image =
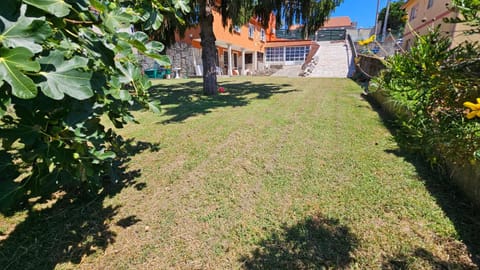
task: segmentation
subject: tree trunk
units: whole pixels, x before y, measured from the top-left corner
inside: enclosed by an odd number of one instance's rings
[[[309,26],[307,21],[304,25],[303,39],[306,40],[309,38]]]
[[[213,15],[214,1],[210,0],[201,0],[200,3],[200,17],[199,19],[201,31],[200,33],[202,50],[203,74],[203,93],[206,95],[213,95],[217,94],[216,60],[217,55],[216,52],[215,40],[216,40],[213,30]]]

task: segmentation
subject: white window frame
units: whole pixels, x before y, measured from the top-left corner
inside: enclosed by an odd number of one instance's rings
[[[434,0],[428,0],[427,9],[431,8],[434,4]]]
[[[262,28],[261,27],[260,34],[260,39],[262,42],[266,42],[266,33],[264,29]]]
[[[237,25],[236,25],[234,26],[233,27],[233,31],[237,33],[241,33],[241,27]]]
[[[249,27],[248,36],[251,40],[252,39],[254,38],[255,28],[253,24],[249,24]]]
[[[409,17],[409,21],[410,21],[414,20],[417,16],[418,9],[418,5],[416,5],[412,7],[410,11]]]

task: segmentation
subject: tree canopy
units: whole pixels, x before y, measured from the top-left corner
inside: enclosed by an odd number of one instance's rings
[[[405,26],[406,19],[406,15],[407,15],[405,10],[401,8],[402,6],[405,2],[404,0],[398,0],[400,1],[391,2],[390,7],[387,24],[387,29],[391,30],[392,34],[402,34]],[[385,22],[386,9],[388,8],[384,7],[379,13],[379,21]]]
[[[301,24],[305,26],[302,28],[307,34],[314,32],[324,25],[326,20],[334,9],[344,1],[342,0],[310,0],[306,1],[294,0],[276,0],[272,1],[222,1],[222,9],[221,9],[223,24],[226,25],[228,19],[232,20],[234,24],[242,24],[247,22],[250,18],[254,17],[263,22],[266,28],[271,12],[275,13],[278,27],[283,23],[289,26],[295,24]]]

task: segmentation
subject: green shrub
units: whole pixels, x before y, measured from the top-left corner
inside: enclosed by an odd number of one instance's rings
[[[446,157],[452,162],[474,162],[480,158],[480,118],[470,120],[465,117],[468,110],[462,104],[467,101],[475,101],[480,95],[480,50],[477,44],[465,43],[455,48],[451,48],[451,40],[441,35],[437,27],[426,35],[418,37],[410,51],[390,57],[385,62],[387,69],[372,81],[373,88],[381,89],[387,93],[394,105],[405,112],[399,114],[396,122],[399,127],[397,137],[402,145],[407,149],[422,154],[433,163],[437,163],[440,156]]]

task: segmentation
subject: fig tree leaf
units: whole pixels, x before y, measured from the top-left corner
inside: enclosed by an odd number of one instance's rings
[[[160,104],[158,101],[152,101],[148,103],[148,106],[150,110],[157,114],[161,113],[161,109]]]
[[[39,62],[31,60],[34,55],[27,49],[22,47],[11,49],[4,48],[0,48],[0,58],[7,62],[9,64],[14,65],[17,69],[25,71],[36,72],[40,71],[40,66]]]
[[[52,14],[57,17],[63,17],[69,14],[70,12],[71,5],[70,5],[62,0],[23,0],[23,2]]]
[[[32,61],[33,54],[28,49],[21,47],[12,49],[0,48],[0,72],[1,78],[11,86],[13,95],[19,98],[25,99],[34,98],[37,94],[36,86],[32,80],[21,71],[39,72],[40,68],[40,64],[36,61]]]
[[[133,64],[129,62],[125,65],[127,66],[122,66],[121,64],[117,64],[117,68],[120,70],[123,75],[124,76],[119,77],[120,82],[123,83],[130,83],[135,81],[140,78],[141,74],[141,73],[138,67]]]
[[[120,90],[119,93],[119,98],[123,101],[130,101],[132,98],[128,90]]]
[[[107,151],[101,150],[100,151],[96,151],[92,154],[98,159],[101,160],[112,159],[116,157],[116,154],[114,152],[110,151]]]
[[[106,6],[101,2],[97,0],[89,0],[90,5],[96,10],[100,12],[105,12],[106,8]]]
[[[156,41],[153,41],[149,42],[145,45],[149,53],[161,53],[164,49],[165,48],[163,44],[160,42]]]
[[[168,56],[155,53],[143,53],[147,56],[152,58],[161,66],[170,66],[171,64],[170,58]]]
[[[148,35],[143,32],[138,32],[138,31],[136,32],[129,36],[131,37],[129,38],[133,39],[138,40],[138,41],[143,43],[147,43],[149,39]]]
[[[162,14],[158,13],[155,13],[155,17],[154,17],[152,26],[153,30],[158,30],[163,23],[163,19],[164,19]]]
[[[184,13],[186,13],[190,12],[190,9],[188,5],[189,0],[173,0],[174,6],[176,10],[180,10]]]
[[[116,9],[112,11],[107,13],[104,13],[104,24],[111,32],[115,32],[119,30],[117,29],[129,27],[131,23],[135,22],[136,19],[134,15],[128,13],[120,9]]]
[[[44,21],[45,17],[34,18],[25,16],[26,5],[22,5],[20,11],[20,17],[15,21],[10,21],[2,17],[0,17],[4,27],[0,34],[0,43],[7,47],[23,47],[29,49],[32,53],[37,53],[41,51],[42,47],[39,43],[43,42],[47,37],[51,35],[51,29],[48,24]]]
[[[69,60],[64,60],[63,55],[59,52],[52,52],[48,57],[44,57],[39,61],[43,64],[49,64],[54,66],[55,70],[41,72],[40,74],[46,78],[45,82],[40,83],[41,91],[47,96],[53,99],[58,100],[63,99],[65,94],[79,100],[87,99],[93,96],[93,91],[90,82],[92,76],[91,72],[81,70],[79,69],[87,67],[88,59],[82,57],[76,56]]]

